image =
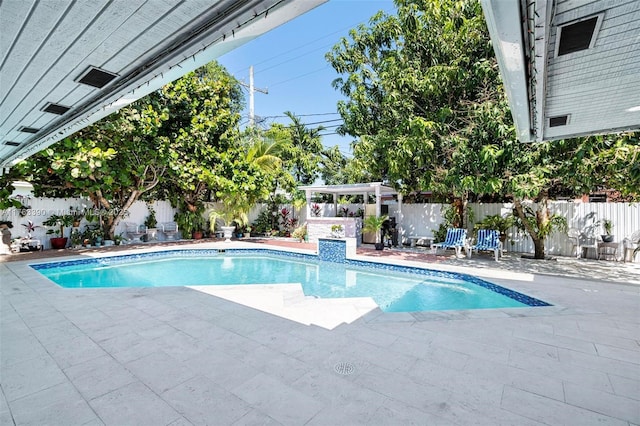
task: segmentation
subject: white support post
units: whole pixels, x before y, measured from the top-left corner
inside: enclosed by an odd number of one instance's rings
[[[398,220],[396,225],[398,234],[399,244],[401,248],[403,245],[403,224],[404,216],[402,211],[402,207],[403,195],[400,193],[397,194],[398,204]]]
[[[307,189],[306,191],[305,189],[306,205],[306,215],[307,221],[311,216],[311,206],[310,208],[311,199],[312,195],[311,190]]]

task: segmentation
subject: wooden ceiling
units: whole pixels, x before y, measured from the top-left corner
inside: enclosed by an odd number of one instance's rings
[[[0,5],[0,168],[10,167],[13,162],[31,155],[173,80],[279,25],[317,6],[327,0],[80,0],[1,0]],[[94,68],[114,74],[115,78],[101,88],[81,83],[78,79],[87,71]]]
[[[558,139],[597,134],[605,134],[640,129],[640,0],[554,0],[501,1],[481,0],[516,124],[519,139],[526,142]],[[592,37],[585,41],[588,47],[563,54],[557,50],[561,38],[567,41],[574,24],[584,23],[591,19],[595,24]],[[579,33],[573,42],[587,36]]]

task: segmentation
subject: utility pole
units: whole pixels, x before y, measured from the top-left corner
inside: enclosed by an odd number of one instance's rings
[[[240,84],[246,88],[248,88],[250,97],[249,104],[249,126],[253,128],[255,124],[254,103],[254,92],[259,92],[264,94],[268,94],[268,89],[262,89],[254,87],[254,71],[253,66],[250,66],[249,71],[249,86],[242,82]]]

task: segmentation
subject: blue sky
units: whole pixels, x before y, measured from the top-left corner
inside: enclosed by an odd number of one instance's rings
[[[323,141],[326,146],[338,145],[343,153],[349,155],[351,138],[335,135],[335,126],[341,122],[337,113],[337,101],[343,97],[330,83],[339,76],[323,56],[343,37],[348,36],[348,31],[361,23],[365,23],[379,10],[394,12],[392,0],[329,0],[328,2],[217,59],[239,80],[249,84],[249,66],[254,65],[254,83],[256,88],[268,89],[269,95],[255,92],[255,115],[265,117],[264,125],[274,122],[290,123],[289,119],[283,116],[284,111],[290,111],[304,119],[312,127],[323,125],[327,127]],[[247,123],[249,95],[245,90],[247,104],[242,121]]]

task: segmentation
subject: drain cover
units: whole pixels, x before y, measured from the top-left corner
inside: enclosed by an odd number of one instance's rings
[[[334,370],[335,372],[341,375],[349,375],[353,373],[355,369],[354,365],[352,363],[346,362],[340,362],[336,364],[335,363]]]

